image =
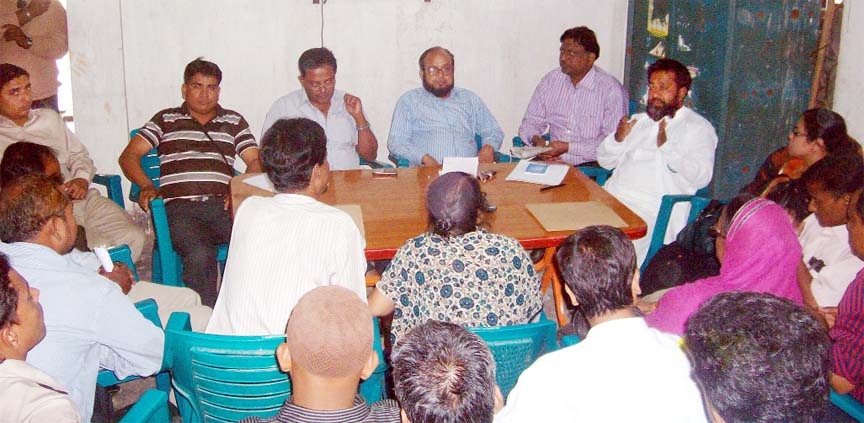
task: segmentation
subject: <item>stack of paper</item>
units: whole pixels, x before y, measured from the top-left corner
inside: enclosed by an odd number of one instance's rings
[[[519,181],[545,185],[555,185],[560,184],[566,175],[570,167],[562,164],[547,164],[536,162],[520,161],[511,173],[507,176],[506,180],[511,181]]]

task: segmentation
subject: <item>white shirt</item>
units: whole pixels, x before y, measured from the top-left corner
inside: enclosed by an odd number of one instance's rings
[[[648,327],[641,316],[607,321],[591,328],[585,340],[573,346],[544,355],[523,372],[507,399],[506,406],[495,417],[495,423],[521,422],[664,422],[706,422],[699,388],[690,377],[690,363],[679,346],[679,338]]]
[[[235,217],[226,268],[220,292],[206,333],[249,335],[284,334],[286,323],[295,304],[304,294],[318,286],[337,285],[352,289],[365,303],[366,299],[365,278],[366,261],[364,256],[365,240],[349,214],[304,195],[290,194],[279,194],[270,198],[248,197],[240,206]]]
[[[48,375],[24,361],[10,359],[0,362],[0,386],[2,386],[2,395],[0,395],[0,421],[6,422],[33,423],[49,422],[64,423],[77,423],[81,421],[76,407],[59,383]]]
[[[0,250],[9,256],[12,267],[26,279],[31,286],[40,289],[40,302],[43,308],[46,331],[46,337],[28,353],[27,362],[48,374],[68,388],[70,397],[77,407],[83,421],[89,422],[92,415],[97,374],[100,367],[113,370],[119,380],[132,375],[150,376],[161,368],[164,344],[164,333],[144,317],[123,294],[116,284],[77,263],[68,255],[61,256],[47,246],[20,242],[11,244],[0,244]]]
[[[632,116],[637,122],[623,142],[616,142],[614,132],[605,138],[597,150],[597,160],[602,167],[615,170],[604,188],[644,220],[648,227],[647,236],[635,243],[640,265],[646,253],[663,195],[678,194],[691,195],[711,182],[713,174],[715,151],[718,141],[714,128],[706,119],[687,107],[681,107],[673,119],[667,117],[666,132],[668,141],[661,147],[657,147],[658,123],[643,113]],[[674,208],[670,221],[665,242],[670,242],[686,224],[689,205]]]
[[[820,307],[836,307],[839,303],[848,286],[852,283],[856,275],[864,266],[864,262],[859,259],[852,253],[848,241],[849,237],[845,224],[832,227],[822,227],[813,213],[803,221],[804,226],[799,237],[802,246],[804,263],[808,265],[809,271],[812,277],[811,289],[816,301]],[[816,263],[821,260],[822,266]]]
[[[334,90],[330,107],[326,116],[310,102],[304,90],[299,89],[284,96],[275,101],[266,115],[261,136],[262,141],[267,130],[279,119],[303,117],[315,121],[325,130],[327,141],[327,160],[332,170],[359,169],[359,157],[356,147],[358,143],[358,133],[355,120],[347,111],[344,100],[345,92],[338,90]]]

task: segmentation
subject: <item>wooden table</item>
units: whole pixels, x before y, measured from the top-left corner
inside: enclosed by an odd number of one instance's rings
[[[625,223],[621,230],[633,240],[646,235],[646,226],[644,221],[583,174],[572,167],[563,181],[565,186],[542,192],[539,185],[504,180],[516,164],[481,164],[480,170],[495,169],[498,173],[493,180],[480,183],[490,202],[497,206],[497,211],[488,218],[490,231],[517,239],[527,249],[546,249],[544,258],[535,265],[537,271],[549,270],[544,273],[542,287],[544,292],[552,284],[559,324],[563,324],[567,319],[562,286],[553,264],[555,248],[573,231],[547,232],[524,206],[531,203],[597,201],[613,209]],[[427,217],[425,199],[427,186],[438,174],[438,168],[419,167],[415,168],[399,168],[397,177],[374,177],[371,170],[332,171],[329,190],[319,200],[330,205],[352,204],[361,205],[366,243],[366,259],[371,260],[391,259],[406,240],[426,231]],[[236,213],[237,207],[248,195],[273,196],[271,192],[242,182],[255,174],[245,174],[231,180],[232,212]]]

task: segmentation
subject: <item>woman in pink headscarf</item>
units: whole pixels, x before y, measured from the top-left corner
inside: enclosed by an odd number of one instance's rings
[[[720,274],[671,289],[660,299],[655,310],[645,317],[649,325],[666,332],[683,334],[685,321],[697,310],[702,303],[718,293],[732,291],[765,292],[789,299],[799,304],[803,301],[796,277],[796,268],[803,254],[789,215],[782,207],[762,198],[752,198],[747,194],[732,199],[725,209],[713,231],[716,238],[717,254],[721,264]]]

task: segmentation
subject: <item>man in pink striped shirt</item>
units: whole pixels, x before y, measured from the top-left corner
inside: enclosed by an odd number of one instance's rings
[[[532,96],[519,130],[520,138],[533,145],[548,145],[553,149],[539,157],[548,160],[559,158],[568,164],[597,166],[596,148],[608,134],[615,132],[620,117],[628,115],[628,95],[621,83],[614,77],[593,64],[601,52],[594,32],[585,26],[567,29],[562,35],[559,59],[560,67],[549,72],[541,80]],[[550,138],[548,143],[541,138],[547,132]]]

